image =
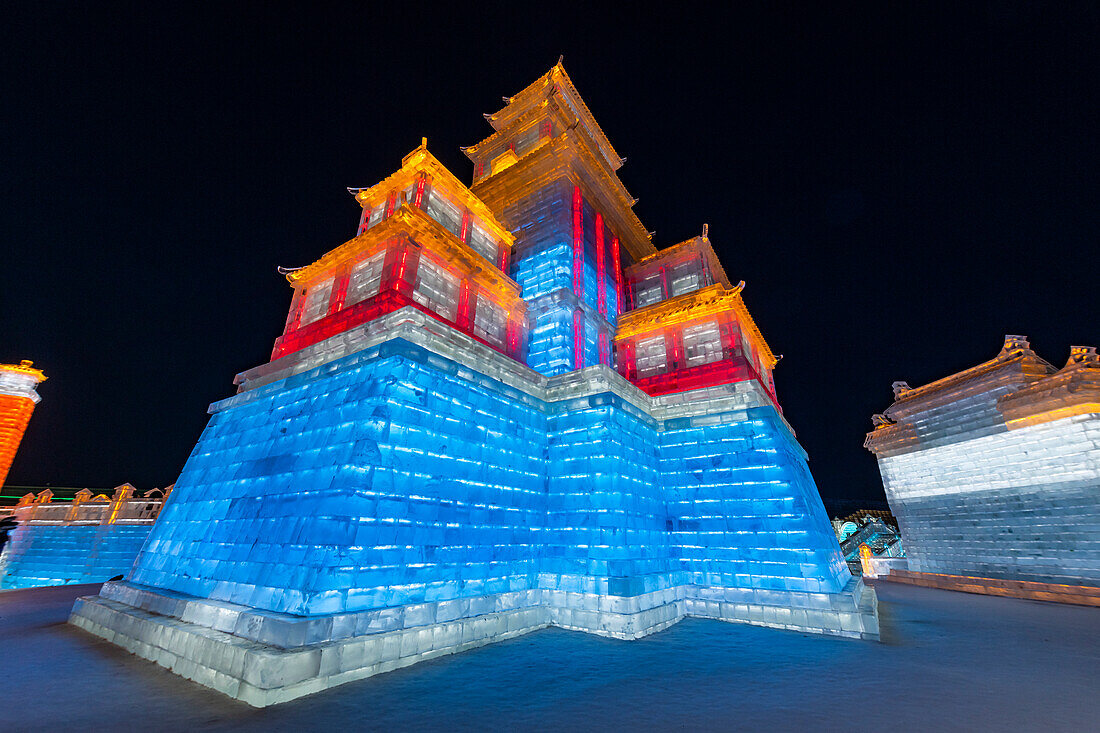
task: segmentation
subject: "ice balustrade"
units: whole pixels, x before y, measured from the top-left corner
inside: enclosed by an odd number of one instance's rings
[[[130,568],[156,520],[172,487],[147,491],[143,496],[133,496],[133,486],[125,484],[116,488],[112,496],[94,495],[87,489],[77,492],[72,501],[54,501],[50,491],[25,495],[10,513],[17,522],[0,556],[0,589],[15,589],[56,585],[103,582],[109,578],[125,574]]]
[[[116,488],[110,498],[104,494],[93,495],[87,488],[77,492],[72,501],[54,502],[52,492],[45,490],[37,495],[28,493],[22,497],[11,512],[20,525],[63,525],[152,524],[157,518],[172,487],[165,489],[151,489],[141,496],[134,496],[134,487],[124,484]]]

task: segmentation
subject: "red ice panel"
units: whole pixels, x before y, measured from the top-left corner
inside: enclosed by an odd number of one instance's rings
[[[604,228],[602,214],[597,212],[595,224],[596,246],[597,286],[597,304],[599,315],[607,316],[606,287],[605,279],[606,273],[604,247]],[[607,362],[601,360],[603,364]]]
[[[377,295],[288,333],[276,340],[272,360],[303,349],[340,333],[406,306],[411,306],[467,334],[479,342],[522,362],[523,356],[521,350],[523,346],[522,325],[513,319],[509,320],[507,339],[507,350],[502,350],[472,333],[472,317],[469,326],[465,327],[438,314],[395,289],[387,289]]]
[[[572,271],[574,295],[583,300],[584,296],[584,286],[583,269],[584,255],[582,221],[582,210],[583,200],[579,186],[575,186],[573,197],[573,267]]]

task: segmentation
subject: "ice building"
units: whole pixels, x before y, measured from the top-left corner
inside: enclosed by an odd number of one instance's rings
[[[35,407],[41,399],[37,392],[37,385],[46,380],[44,373],[33,366],[33,361],[23,360],[19,365],[9,364],[0,364],[0,488],[4,485],[9,470]]]
[[[778,407],[771,378],[775,357],[715,257],[706,235],[658,252],[632,210],[633,201],[615,173],[622,163],[559,64],[488,118],[495,132],[466,151],[475,170],[468,189],[421,146],[404,158],[400,170],[374,187],[350,190],[362,209],[356,237],[288,276],[293,292],[289,316],[269,362],[237,375],[238,394],[210,406],[211,419],[127,579],[77,603],[71,622],[186,676],[257,706],[270,704],[369,675],[552,625],[630,640],[661,630],[687,615],[859,638],[878,637],[875,595],[848,572],[800,448]]]
[[[1063,590],[1033,587],[1041,593],[1072,593],[1064,586],[1100,586],[1100,374],[1100,361],[1093,347],[1072,347],[1068,363],[1059,370],[1036,355],[1024,337],[1009,335],[995,359],[915,389],[896,381],[894,404],[873,419],[876,427],[866,438],[865,446],[876,455],[890,507],[900,525],[911,575],[925,575],[922,584],[958,584],[948,576],[973,576],[965,585],[976,587],[973,578],[1013,582],[984,584],[1003,589],[1032,587],[1025,583],[1062,586]]]
[[[841,550],[851,571],[866,576],[877,576],[880,569],[891,568],[907,569],[907,562],[904,558],[904,548],[898,530],[879,517],[865,517],[858,527],[854,522],[847,521],[842,524],[846,532],[845,536],[840,538]]]
[[[93,493],[87,489],[79,490],[71,501],[54,501],[53,492],[47,489],[37,494],[26,494],[13,509],[12,516],[17,523],[0,553],[0,590],[44,586],[102,582],[128,572],[149,533],[170,489],[153,489],[137,497],[131,484],[121,484],[110,495]]]

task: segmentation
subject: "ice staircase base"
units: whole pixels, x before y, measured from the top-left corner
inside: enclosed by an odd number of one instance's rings
[[[256,707],[272,705],[439,656],[455,653],[552,626],[627,640],[638,639],[667,628],[686,616],[707,618],[860,639],[878,639],[877,601],[874,591],[855,578],[840,594],[820,594],[681,586],[633,597],[606,596],[541,589],[319,617],[296,617],[124,583],[105,583],[99,595],[79,598],[68,622],[191,680]]]

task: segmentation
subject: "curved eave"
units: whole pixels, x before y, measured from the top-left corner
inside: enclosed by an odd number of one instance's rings
[[[486,118],[495,130],[499,130],[532,107],[544,101],[550,97],[556,83],[562,86],[562,96],[570,96],[583,123],[596,135],[599,146],[614,158],[614,169],[621,165],[623,159],[614,148],[560,62],[552,67],[548,72],[524,89],[511,97],[507,105]]]
[[[898,396],[888,410],[939,391],[943,391],[1007,365],[1019,362],[1050,373],[1056,371],[1054,367],[1038,356],[1030,348],[1017,348],[1002,352],[992,359],[969,368],[918,387],[907,390]]]
[[[525,153],[512,165],[496,173],[484,176],[475,183],[476,195],[485,195],[488,200],[494,201],[494,197],[487,192],[495,186],[501,186],[509,173],[515,174],[523,166],[534,166],[546,163],[545,155],[551,157],[557,167],[575,183],[581,183],[586,192],[599,196],[604,192],[617,198],[613,199],[604,196],[604,201],[616,207],[616,216],[623,226],[617,228],[622,243],[632,258],[646,257],[656,251],[648,234],[632,207],[634,201],[615,173],[592,152],[582,138],[576,138],[563,133]]]
[[[389,218],[327,253],[312,264],[289,273],[286,279],[294,286],[307,284],[337,269],[354,258],[361,252],[382,241],[405,233],[421,240],[422,246],[433,241],[457,258],[463,267],[477,274],[478,278],[511,301],[521,300],[521,293],[519,285],[424,212],[407,205],[402,205]]]
[[[402,188],[421,172],[431,177],[433,186],[437,185],[460,198],[462,203],[478,218],[483,222],[493,235],[501,239],[509,247],[514,244],[515,236],[498,221],[490,209],[437,159],[427,149],[424,143],[403,158],[401,168],[374,186],[360,190],[354,194],[357,201],[362,208],[372,208],[386,199],[395,188]]]
[[[734,311],[743,331],[753,343],[768,369],[772,369],[778,361],[744,303],[741,293],[743,283],[730,290],[719,283],[676,297],[648,307],[629,312],[621,316],[615,341],[635,337],[676,324],[687,322],[730,310]]]

